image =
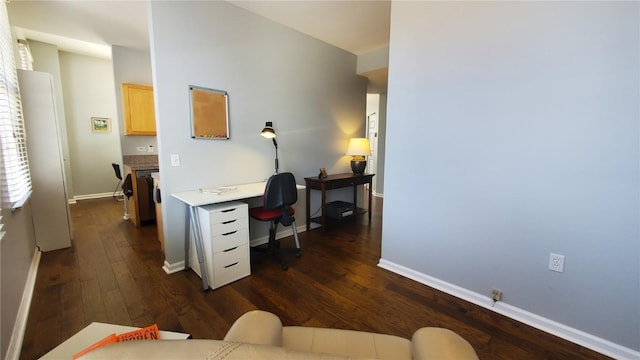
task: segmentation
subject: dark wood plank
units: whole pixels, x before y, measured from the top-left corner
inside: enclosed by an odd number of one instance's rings
[[[285,325],[329,327],[378,332],[409,337],[420,327],[429,326],[447,327],[463,336],[473,345],[481,359],[607,359],[607,357],[380,268],[382,200],[374,198],[372,220],[360,215],[358,222],[344,222],[324,232],[317,230],[300,233],[303,255],[298,260],[293,253],[284,255],[290,269],[284,272],[268,255],[252,253],[252,275],[216,290],[202,291],[200,278],[191,270],[168,275],[161,268],[164,260],[154,225],[137,228],[129,221],[122,220],[123,203],[109,198],[81,201],[71,207],[74,248],[44,253],[40,265],[21,355],[21,359],[36,359],[91,322],[98,321],[140,326],[157,323],[161,329],[190,333],[195,338],[221,339],[238,316],[251,309],[263,309],[277,314]],[[282,247],[294,246],[290,236],[282,241]]]

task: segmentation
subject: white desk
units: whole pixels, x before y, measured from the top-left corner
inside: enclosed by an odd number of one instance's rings
[[[189,248],[190,244],[189,233],[189,227],[192,231],[198,260],[202,274],[203,290],[209,290],[209,284],[204,257],[199,218],[197,212],[197,207],[200,206],[238,200],[247,199],[264,195],[266,182],[254,183],[221,187],[220,189],[227,188],[231,189],[216,193],[210,192],[213,188],[206,191],[196,190],[174,193],[171,196],[185,203],[190,208],[187,213],[185,237],[185,270],[189,269]],[[303,185],[296,185],[298,190],[305,189]]]

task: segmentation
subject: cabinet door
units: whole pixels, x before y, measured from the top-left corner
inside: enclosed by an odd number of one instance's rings
[[[155,115],[154,104],[153,87],[126,83],[122,85],[123,107],[125,122],[125,135],[147,135],[156,136]]]

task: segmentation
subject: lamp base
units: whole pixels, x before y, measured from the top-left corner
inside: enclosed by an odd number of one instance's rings
[[[351,160],[351,168],[354,174],[363,174],[365,170],[367,164],[367,160]]]

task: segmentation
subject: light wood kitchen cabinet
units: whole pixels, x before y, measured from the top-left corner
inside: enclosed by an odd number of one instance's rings
[[[156,136],[156,131],[154,101],[153,87],[149,86],[135,84],[123,83],[122,88],[123,108],[125,128],[125,135],[139,135]]]

